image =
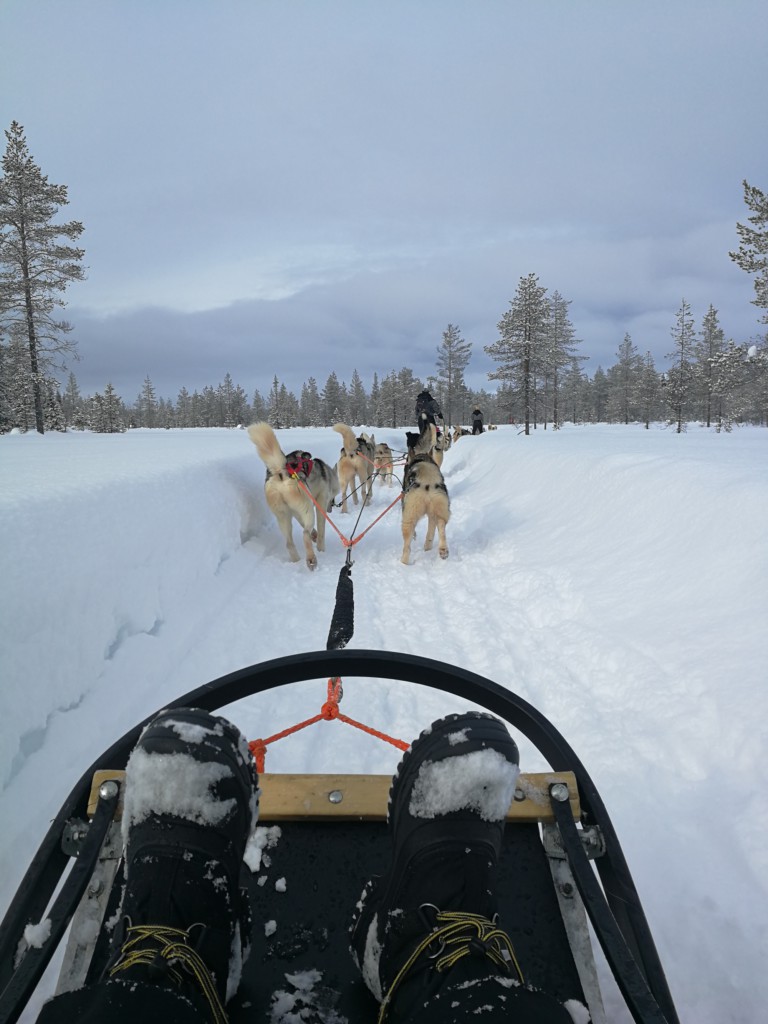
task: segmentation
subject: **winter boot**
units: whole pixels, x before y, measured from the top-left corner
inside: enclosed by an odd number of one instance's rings
[[[512,801],[519,772],[517,747],[503,723],[489,714],[472,712],[443,718],[424,731],[404,755],[390,790],[388,818],[393,847],[392,864],[385,875],[366,884],[351,927],[351,951],[369,989],[381,1005],[380,1022],[390,1017],[399,1020],[452,1020],[446,987],[466,989],[493,977],[509,990],[523,981],[509,938],[497,925],[496,877],[506,815]]]
[[[120,923],[113,944],[114,952],[105,975],[114,984],[150,983],[175,989],[216,1023],[227,1020],[223,1006],[236,992],[249,941],[248,901],[238,884],[246,842],[257,818],[257,780],[254,762],[245,739],[231,723],[197,708],[162,711],[144,730],[127,764],[123,824],[125,884]]]

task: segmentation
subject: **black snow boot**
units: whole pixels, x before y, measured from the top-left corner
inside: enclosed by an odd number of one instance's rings
[[[451,1005],[471,1011],[475,1003],[467,992],[475,985],[497,987],[503,999],[524,981],[509,938],[497,924],[496,877],[506,815],[512,801],[519,771],[517,746],[501,721],[485,713],[473,712],[443,718],[424,731],[404,755],[390,790],[388,817],[393,846],[392,862],[387,874],[366,884],[351,927],[351,950],[369,989],[381,1005],[380,1020],[453,1021]],[[489,1002],[485,994],[477,1009]]]
[[[250,937],[247,896],[240,890],[240,872],[246,843],[257,818],[257,775],[246,740],[228,720],[197,709],[183,708],[161,712],[144,730],[127,764],[122,830],[125,850],[125,888],[112,958],[105,975],[111,985],[151,984],[174,988],[217,1024],[227,1019],[223,1006],[236,992]]]

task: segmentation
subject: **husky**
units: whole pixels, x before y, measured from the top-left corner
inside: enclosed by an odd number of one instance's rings
[[[265,484],[265,496],[283,534],[291,561],[295,562],[301,560],[292,536],[292,519],[296,519],[302,527],[307,566],[311,570],[316,569],[317,563],[313,542],[317,544],[318,551],[325,551],[325,518],[321,511],[330,512],[339,489],[338,477],[335,469],[306,451],[293,451],[287,455],[283,453],[272,427],[263,421],[248,426],[248,433],[267,469]],[[308,489],[312,498],[304,491],[299,481]],[[312,497],[318,506],[315,526],[315,506]]]
[[[370,504],[372,491],[376,442],[374,436],[363,433],[356,439],[352,428],[342,423],[336,423],[332,429],[342,435],[343,445],[336,468],[342,497],[341,512],[347,514],[347,489],[349,488],[355,505],[359,504],[355,482],[359,478],[361,491],[365,491],[363,499],[364,506]]]
[[[393,455],[391,448],[385,443],[380,443],[375,446],[374,461],[374,468],[379,478],[382,485],[386,483],[388,487],[392,487],[394,466]]]
[[[413,457],[405,469],[403,480],[402,521],[403,549],[401,558],[402,564],[409,564],[411,544],[415,534],[416,525],[426,515],[428,519],[427,530],[424,545],[425,552],[431,550],[436,528],[439,537],[438,551],[441,558],[445,559],[449,555],[445,531],[450,515],[450,503],[447,488],[441,471],[431,454],[436,441],[436,429],[430,423],[421,440],[414,447]]]
[[[436,443],[436,428],[429,420],[426,414],[422,413],[419,418],[419,432],[406,431],[406,445],[407,451],[406,458],[406,462],[409,463],[414,459],[417,450],[420,452],[432,451]]]
[[[461,437],[466,436],[471,436],[471,431],[462,427],[458,425],[454,427],[453,443],[456,443]]]

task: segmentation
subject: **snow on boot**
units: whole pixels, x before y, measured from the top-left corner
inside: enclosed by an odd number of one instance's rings
[[[257,776],[246,740],[228,720],[197,709],[183,708],[164,711],[145,728],[127,764],[122,832],[125,850],[125,887],[113,955],[106,972],[111,984],[145,982],[175,987],[205,1009],[207,1016],[217,1022],[226,1020],[222,1005],[233,996],[239,984],[242,964],[247,954],[250,930],[247,898],[239,884],[244,849],[257,817]]]
[[[403,757],[390,791],[388,818],[393,847],[392,863],[386,874],[366,884],[351,927],[351,950],[367,985],[381,1005],[380,1022],[390,1014],[398,1019],[427,1019],[422,1009],[439,998],[447,980],[466,989],[488,978],[501,978],[507,990],[523,981],[509,938],[496,924],[496,876],[506,814],[512,801],[519,772],[517,747],[503,723],[489,714],[473,712],[442,718],[421,734]],[[449,1020],[447,1012],[435,1019]]]

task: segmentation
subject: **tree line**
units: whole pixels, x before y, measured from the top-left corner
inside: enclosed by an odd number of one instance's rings
[[[515,295],[498,323],[498,340],[483,348],[496,365],[487,378],[498,383],[494,392],[469,389],[464,376],[473,349],[456,325],[448,324],[436,352],[435,372],[422,381],[408,367],[374,375],[367,389],[356,369],[347,383],[332,370],[322,385],[310,377],[296,394],[275,376],[267,392],[249,395],[227,375],[221,383],[190,392],[183,386],[175,399],[159,397],[149,376],[132,404],[123,400],[109,381],[102,392],[82,397],[75,374],[70,371],[63,389],[64,358],[77,355],[68,321],[55,317],[68,284],[83,279],[83,250],[73,245],[84,229],[80,222],[53,223],[57,211],[68,202],[67,187],[50,184],[29,153],[22,126],[14,121],[9,129],[0,182],[0,431],[85,429],[117,433],[133,427],[229,427],[262,418],[277,426],[328,426],[336,422],[392,428],[413,425],[415,396],[426,387],[440,403],[448,426],[469,423],[473,407],[480,407],[487,423],[516,423],[527,433],[539,427],[558,429],[564,422],[671,422],[680,432],[691,419],[727,431],[736,423],[768,424],[768,349],[766,337],[750,346],[726,339],[716,310],[711,304],[697,331],[689,304],[683,299],[672,324],[668,367],[657,369],[650,353],[641,354],[628,333],[618,347],[614,364],[587,377],[567,300],[556,290],[550,294],[533,273],[520,278]],[[745,272],[755,275],[755,305],[768,310],[768,196],[744,181],[744,197],[751,214],[746,225],[737,224],[740,248],[729,255]]]

